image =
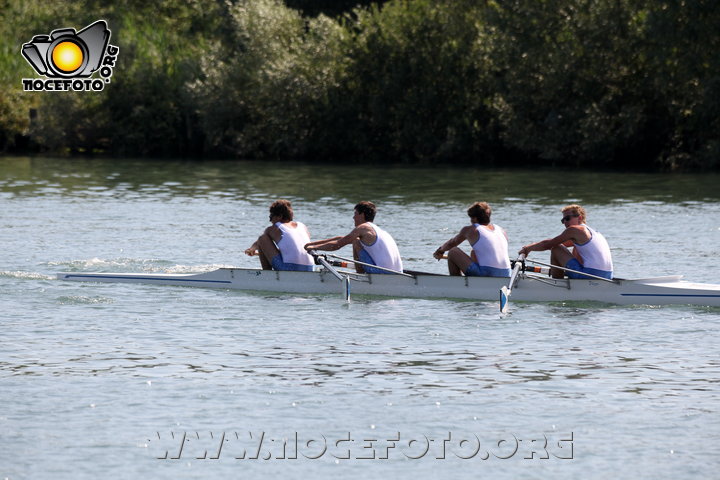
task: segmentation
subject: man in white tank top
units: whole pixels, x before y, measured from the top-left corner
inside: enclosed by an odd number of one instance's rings
[[[486,202],[476,202],[468,208],[467,213],[470,218],[471,225],[463,227],[458,234],[439,247],[432,255],[437,259],[442,259],[444,253],[448,251],[448,267],[450,275],[510,277],[511,273],[508,251],[508,242],[507,235],[501,227],[490,223],[491,209]],[[469,256],[458,247],[466,239],[472,247],[471,255]]]
[[[312,271],[314,264],[313,258],[302,247],[311,240],[307,228],[303,223],[293,221],[293,210],[290,202],[286,200],[276,200],[270,207],[270,222],[272,223],[245,253],[250,256],[260,256],[261,265],[264,270],[271,270]]]
[[[367,264],[385,268],[397,272],[404,271],[397,244],[389,233],[381,229],[372,222],[376,214],[377,209],[373,203],[368,201],[364,201],[357,204],[354,208],[354,214],[353,218],[355,227],[350,233],[343,237],[339,236],[309,243],[305,246],[305,250],[312,250],[335,251],[349,244],[353,244],[353,253],[354,259]],[[387,271],[355,263],[357,273],[375,273],[379,274],[392,273]]]
[[[563,217],[560,221],[565,225],[565,229],[559,236],[524,246],[518,253],[527,255],[532,251],[538,251],[551,250],[551,264],[609,279],[613,278],[613,265],[610,249],[607,241],[604,236],[585,224],[586,218],[585,208],[574,204],[566,206],[562,210]],[[590,278],[580,273],[571,272],[556,268],[551,268],[550,273],[553,278],[563,278],[566,274],[569,278],[586,279]],[[574,247],[572,252],[568,247]]]

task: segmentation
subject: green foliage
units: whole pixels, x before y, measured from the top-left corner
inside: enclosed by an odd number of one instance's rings
[[[191,85],[191,90],[198,103],[210,148],[245,156],[302,156],[306,153],[316,133],[317,123],[327,109],[328,93],[336,84],[342,69],[338,46],[343,31],[337,23],[322,15],[315,19],[305,21],[298,12],[284,7],[279,0],[249,0],[237,2],[229,11],[233,27],[233,37],[231,42],[218,43],[204,56],[202,77]]]
[[[300,11],[305,15],[313,17],[322,14],[333,17],[341,15],[350,11],[360,6],[368,6],[373,3],[378,4],[384,3],[388,0],[284,0],[284,4],[288,7]]]
[[[442,3],[421,0],[412,2],[390,2],[383,8],[356,12],[356,19],[346,24],[354,33],[348,52],[351,60],[345,80],[345,86],[353,105],[352,139],[356,150],[377,159],[391,155],[404,161],[439,161],[476,155],[480,144],[487,141],[487,117],[484,106],[488,94],[487,67],[481,54],[480,34],[476,20],[476,11],[459,2]]]
[[[632,161],[645,152],[651,156],[658,153],[646,150],[641,143],[654,137],[649,127],[648,111],[652,109],[652,93],[642,80],[648,74],[640,56],[642,37],[637,11],[633,10],[634,1],[598,2],[594,0],[543,0],[527,5],[523,2],[504,2],[490,13],[490,21],[494,29],[494,56],[499,65],[494,106],[503,129],[503,139],[507,145],[542,162],[585,164],[603,164]]]
[[[169,155],[201,153],[201,139],[196,127],[197,118],[193,114],[194,104],[187,93],[186,84],[194,80],[200,73],[200,63],[207,43],[196,30],[193,7],[198,3],[185,7],[179,7],[164,15],[146,9],[133,15],[124,15],[119,23],[116,36],[120,49],[120,53],[113,82],[107,90],[106,107],[109,111],[111,121],[110,140],[113,152],[124,155]]]
[[[66,22],[77,14],[79,10],[75,2],[67,1],[43,2],[36,0],[17,1],[13,0],[0,2],[0,89],[3,93],[0,97],[0,152],[16,147],[16,141],[29,132],[30,124],[29,112],[40,105],[41,99],[38,95],[22,92],[21,78],[33,76],[34,72],[20,54],[22,44],[31,40],[34,35],[47,34],[58,26],[57,22]]]
[[[174,155],[193,151],[198,154],[202,152],[202,137],[192,123],[198,121],[193,113],[194,105],[187,96],[186,84],[197,77],[200,59],[205,47],[204,34],[218,24],[217,1],[201,0],[181,3],[171,0],[150,3],[128,0],[108,4],[100,1],[70,2],[65,1],[49,2],[9,0],[8,8],[2,10],[5,17],[14,20],[0,23],[1,40],[9,43],[0,45],[0,51],[7,52],[0,61],[0,82],[10,94],[0,100],[0,141],[5,140],[5,149],[12,146],[12,139],[22,135],[30,135],[39,148],[58,152],[69,151],[106,151],[126,155]],[[22,93],[20,81],[21,77],[34,77],[34,72],[20,54],[20,46],[37,34],[49,34],[53,29],[65,27],[82,28],[100,18],[107,19],[112,32],[111,43],[121,48],[112,84],[101,93],[74,92],[50,93]],[[37,111],[37,118],[30,127],[28,113],[31,107]]]
[[[716,167],[720,165],[720,77],[720,32],[720,3],[712,0],[668,0],[661,3],[649,3],[647,22],[648,56],[654,69],[653,86],[662,98],[665,116],[671,127],[668,131],[665,148],[659,156],[661,162],[669,168],[692,166]]]
[[[120,155],[206,155],[333,160],[373,160],[436,163],[457,161],[667,168],[719,167],[720,151],[720,3],[713,0],[487,0],[411,0],[315,2],[303,0],[169,0],[74,1],[0,0],[0,151],[24,148],[58,151],[102,151]],[[120,54],[112,83],[101,93],[23,93],[19,79],[34,74],[20,54],[20,46],[34,36],[68,25],[79,29],[101,17],[108,20]],[[30,122],[30,109],[38,115]]]

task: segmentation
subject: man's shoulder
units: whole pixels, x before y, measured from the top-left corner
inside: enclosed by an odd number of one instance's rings
[[[371,222],[365,222],[355,227],[356,232],[357,231],[374,231],[375,229],[375,225]]]
[[[281,233],[281,229],[275,224],[268,226],[265,231],[267,233]]]
[[[460,233],[464,235],[468,235],[477,232],[477,227],[474,225],[467,225],[463,227],[462,227],[460,231]]]
[[[582,224],[583,225],[575,225],[567,227],[566,231],[574,238],[582,240],[588,240],[591,236],[591,231],[586,225]]]

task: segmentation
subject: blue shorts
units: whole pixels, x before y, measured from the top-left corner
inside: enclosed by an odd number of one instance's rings
[[[477,263],[472,263],[464,272],[466,276],[493,277],[511,277],[511,271],[509,268],[505,269],[486,266],[481,266]]]
[[[596,269],[584,267],[576,258],[573,258],[566,263],[565,267],[570,269],[575,270],[608,279],[612,279],[612,272]],[[589,277],[576,273],[567,271],[566,274],[568,278],[575,279],[588,279]]]
[[[271,263],[273,270],[280,271],[313,271],[313,265],[306,265],[291,263],[287,263],[283,261],[281,253],[273,258]]]
[[[362,262],[373,265],[377,265],[375,261],[365,249],[361,249],[359,253],[359,260]],[[389,274],[392,272],[389,272],[368,266],[363,265],[363,270],[364,268],[365,273],[378,274]]]

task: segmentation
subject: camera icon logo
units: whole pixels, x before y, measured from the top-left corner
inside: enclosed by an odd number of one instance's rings
[[[55,29],[48,35],[35,35],[30,42],[24,43],[21,50],[23,56],[38,74],[47,77],[47,80],[26,78],[22,79],[24,91],[101,91],[106,83],[110,82],[120,48],[109,44],[111,33],[104,20],[98,20],[80,31],[70,28]],[[89,78],[98,70],[100,78]]]
[[[55,29],[50,35],[35,35],[31,41],[22,45],[22,54],[38,74],[56,78],[88,77],[100,68],[103,57],[110,38],[110,32],[105,21],[100,20],[77,32],[72,28]]]

